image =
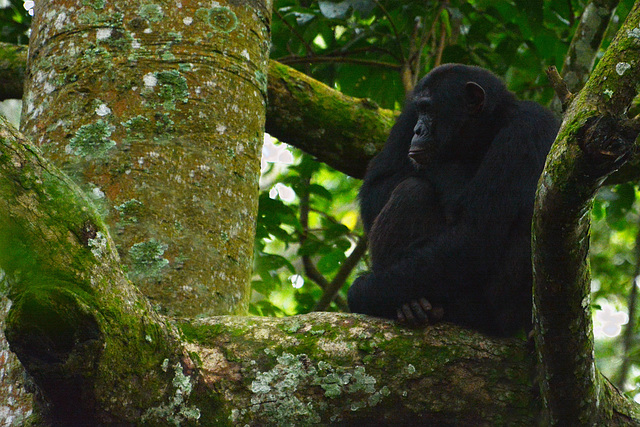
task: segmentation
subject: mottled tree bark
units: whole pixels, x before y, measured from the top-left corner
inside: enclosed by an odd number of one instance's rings
[[[163,313],[184,316],[242,313],[247,309],[251,269],[266,94],[266,72],[269,43],[270,2],[186,2],[74,1],[55,0],[37,3],[31,32],[29,65],[23,105],[22,130],[37,143],[46,156],[78,182],[100,208],[110,226],[119,251],[132,279]]]
[[[120,261],[106,225],[95,208],[78,187],[0,117],[0,265],[6,274],[4,278],[12,304],[6,322],[5,334],[11,346],[37,386],[42,410],[37,415],[53,421],[55,425],[89,425],[138,419],[150,408],[161,405],[171,397],[167,389],[173,375],[162,370],[163,360],[172,366],[184,362],[175,329],[158,316],[149,303],[129,281],[120,266]]]

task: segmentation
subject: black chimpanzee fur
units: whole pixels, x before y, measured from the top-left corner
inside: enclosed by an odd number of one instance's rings
[[[432,307],[444,313],[434,317],[493,334],[510,335],[531,324],[531,272],[530,231],[535,191],[548,152],[558,130],[558,122],[551,113],[533,102],[518,101],[495,75],[480,68],[449,63],[434,69],[418,83],[392,130],[384,148],[370,163],[360,193],[361,216],[370,239],[372,272],[357,278],[349,290],[349,306],[353,312],[422,323],[430,321]]]

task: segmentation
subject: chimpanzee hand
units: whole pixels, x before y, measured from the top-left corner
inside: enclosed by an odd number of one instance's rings
[[[397,320],[401,323],[416,327],[436,323],[442,319],[445,311],[440,307],[433,307],[424,297],[405,304],[397,310]]]

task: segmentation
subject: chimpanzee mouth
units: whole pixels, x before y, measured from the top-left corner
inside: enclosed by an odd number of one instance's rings
[[[424,149],[413,150],[413,149],[409,151],[408,155],[411,160],[416,163],[420,165],[424,165],[428,163],[429,159],[428,150]]]

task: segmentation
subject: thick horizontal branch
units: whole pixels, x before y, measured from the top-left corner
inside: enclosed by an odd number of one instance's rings
[[[268,97],[266,131],[275,137],[297,147],[314,156],[319,160],[348,175],[358,178],[363,178],[369,160],[381,149],[395,120],[395,112],[378,107],[372,100],[351,98],[287,66],[271,61],[269,68]]]
[[[362,316],[333,313],[314,313],[286,318],[215,317],[181,325],[188,349],[196,362],[201,393],[209,393],[217,403],[217,415],[200,421],[205,423],[227,418],[235,425],[396,425],[534,425],[538,410],[531,379],[533,360],[524,341],[517,339],[493,339],[448,325],[441,325],[418,330],[403,329],[393,322]]]

